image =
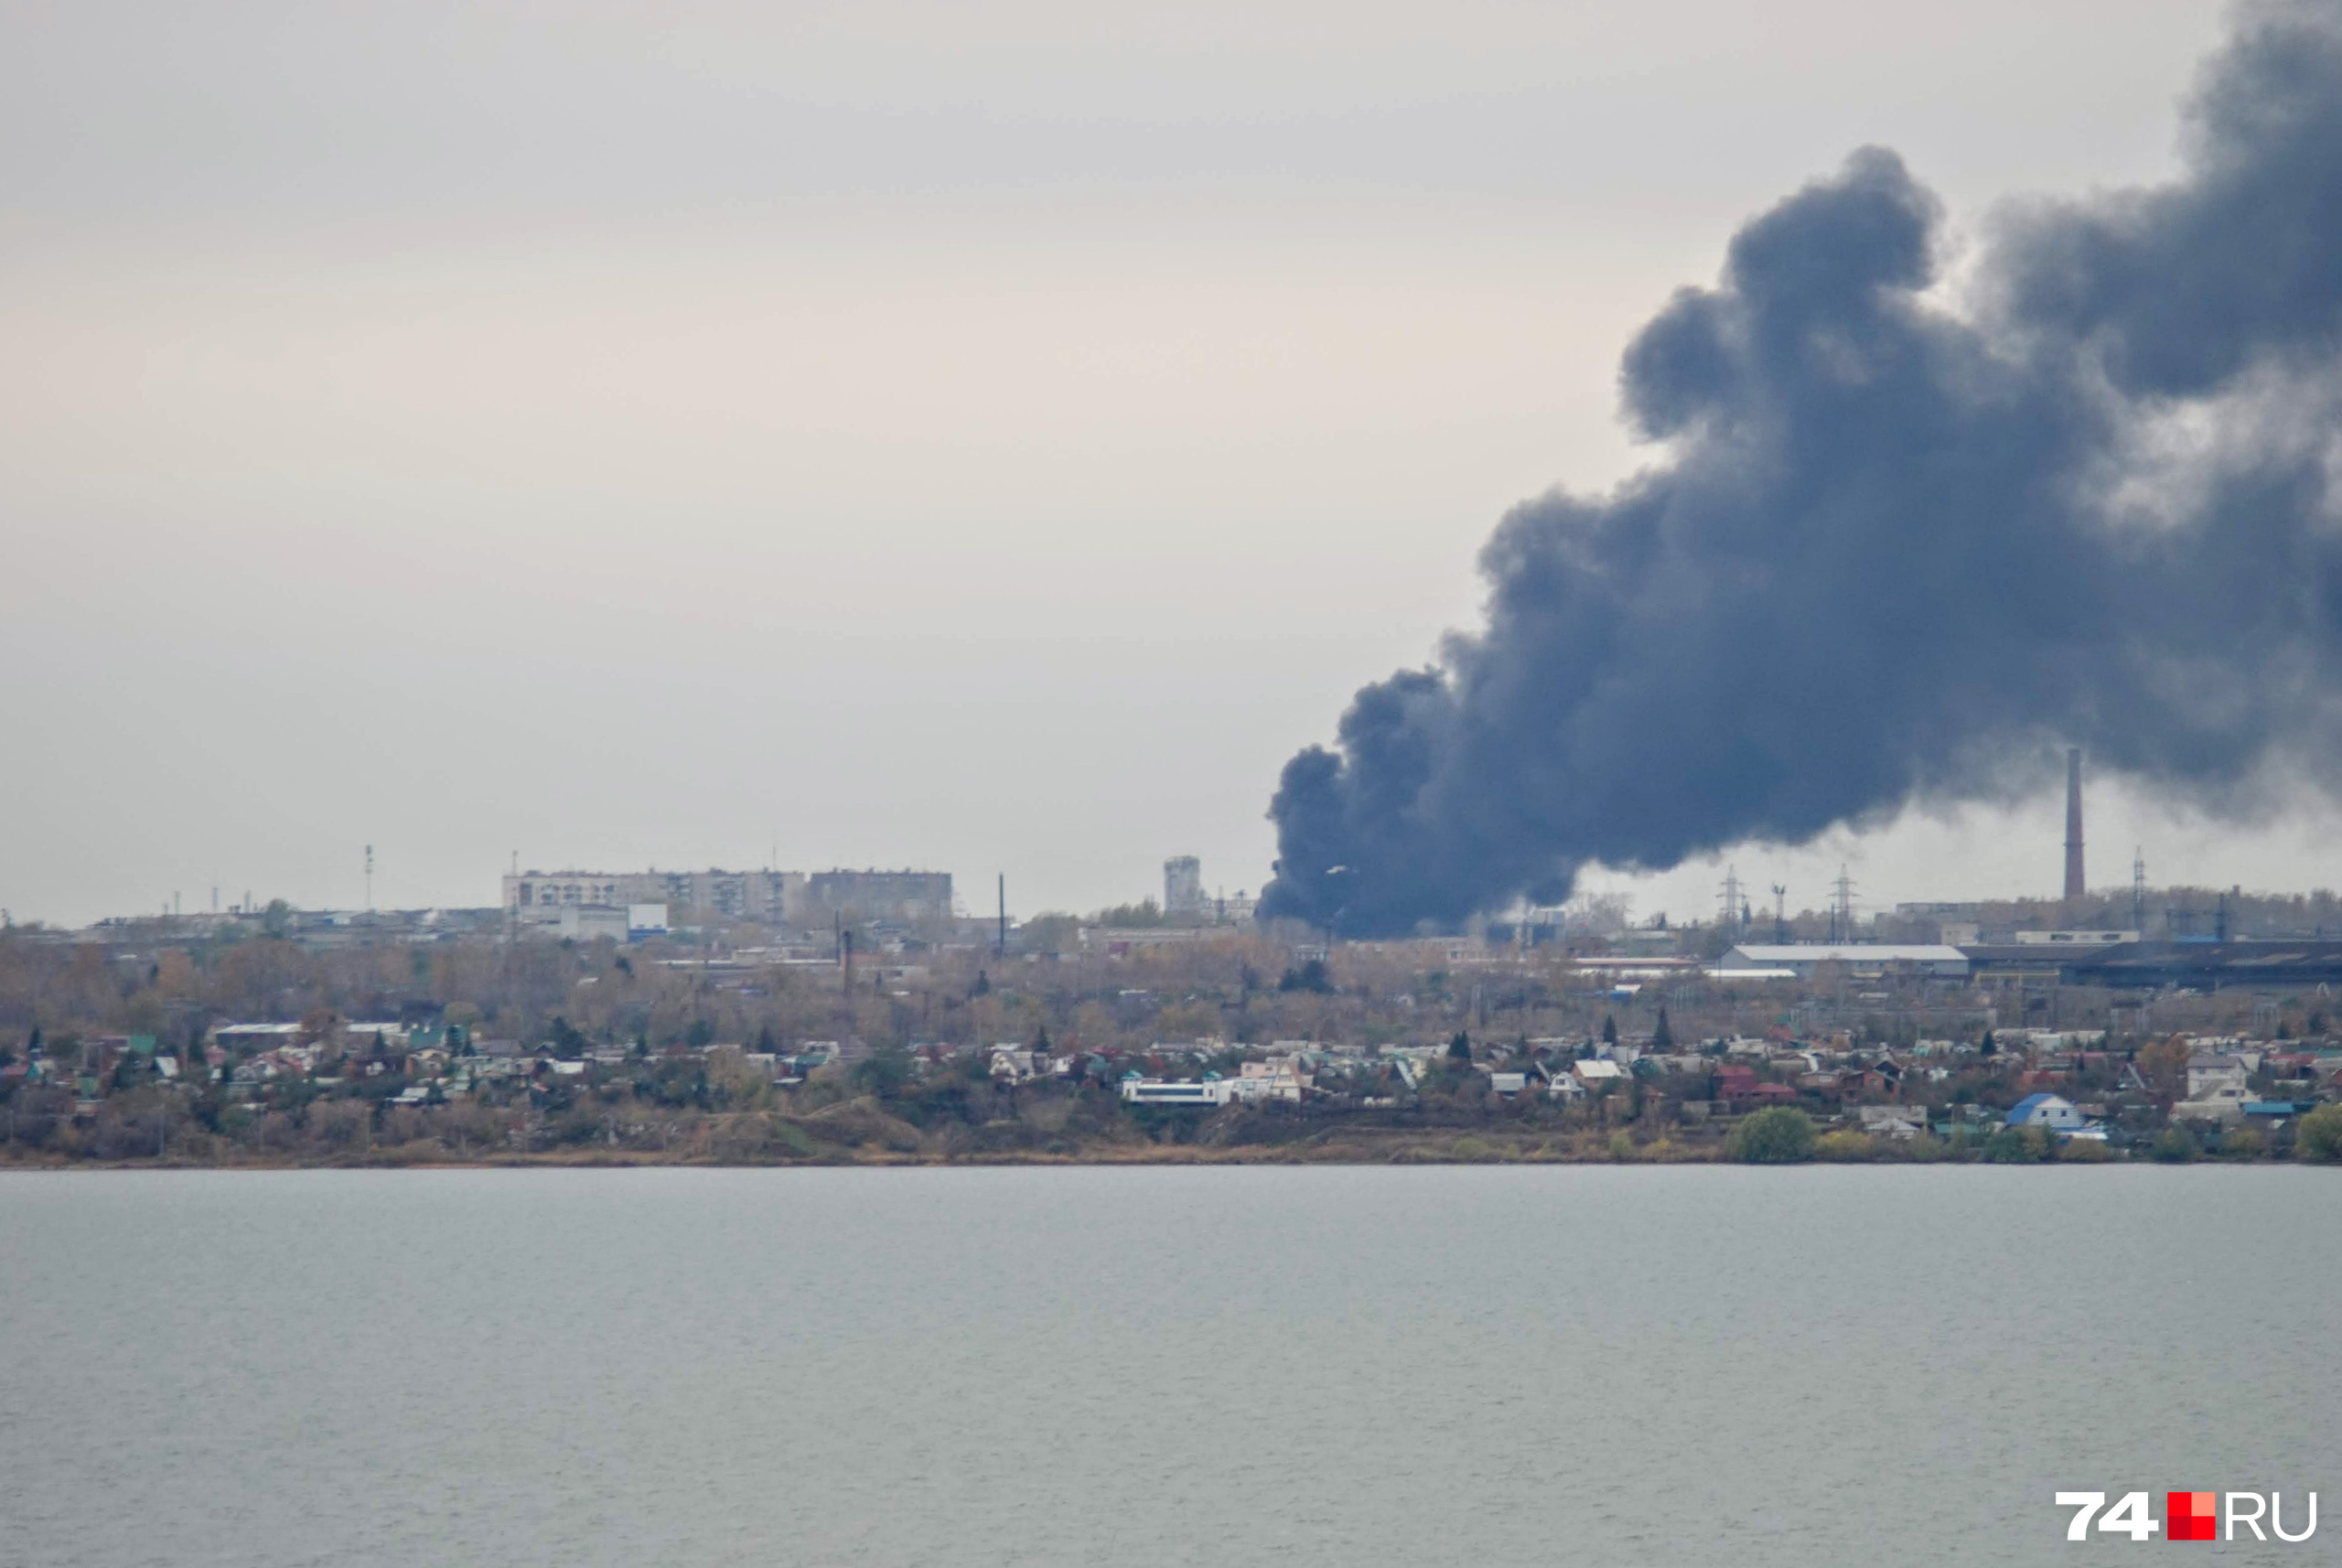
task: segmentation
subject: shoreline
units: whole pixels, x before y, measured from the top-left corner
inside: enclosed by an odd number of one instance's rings
[[[1062,1168],[1252,1166],[1386,1168],[1395,1166],[1456,1167],[1528,1166],[1781,1168],[1798,1166],[1900,1168],[1958,1167],[2090,1169],[2196,1166],[2222,1169],[2319,1168],[2315,1161],[2206,1158],[2185,1162],[2124,1158],[2011,1162],[1969,1157],[1889,1157],[1744,1162],[1700,1150],[1629,1159],[1544,1151],[1459,1155],[1409,1146],[1383,1153],[1348,1148],[1317,1152],[1177,1149],[1131,1155],[1015,1153],[937,1157],[889,1153],[859,1157],[739,1158],[613,1154],[581,1155],[553,1154],[468,1158],[386,1155],[331,1160],[145,1160],[0,1159],[0,1176],[103,1172],[206,1172],[695,1169],[702,1170]]]

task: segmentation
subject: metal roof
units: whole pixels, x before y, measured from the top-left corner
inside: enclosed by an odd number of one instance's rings
[[[1966,963],[1966,956],[1959,948],[1943,944],[1739,944],[1731,950],[1756,965],[1842,961],[1854,963]]]

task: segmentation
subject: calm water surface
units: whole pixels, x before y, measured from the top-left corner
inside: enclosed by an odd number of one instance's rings
[[[2342,1507],[2342,1174],[2293,1169],[1074,1169],[17,1175],[0,1179],[0,1563],[48,1565],[973,1564],[1613,1564],[2018,1563],[2136,1558],[2127,1541],[2067,1546],[2055,1489],[2274,1488]],[[2194,1548],[2198,1562],[2342,1563],[2342,1518],[2304,1546]]]

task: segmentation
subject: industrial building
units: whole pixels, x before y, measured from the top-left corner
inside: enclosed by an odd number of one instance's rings
[[[2123,988],[2186,988],[2207,991],[2248,987],[2313,988],[2342,984],[2342,941],[2325,940],[2255,940],[2229,941],[2134,942],[2062,953],[2061,979],[2068,983]]]
[[[1853,944],[1846,943],[1751,944],[1737,945],[1724,955],[1717,967],[1728,971],[1789,971],[1801,979],[1810,979],[1825,964],[1842,965],[1851,974],[1874,974],[1898,971],[1933,977],[1961,979],[1969,975],[1969,959],[1959,948],[1939,944]]]

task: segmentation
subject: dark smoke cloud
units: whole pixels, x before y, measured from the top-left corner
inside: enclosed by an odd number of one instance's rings
[[[1554,493],[1517,507],[1486,545],[1487,626],[1447,640],[1436,665],[1359,691],[1330,750],[1311,746],[1286,765],[1272,806],[1281,859],[1262,908],[1366,936],[1449,924],[1520,896],[1558,901],[1585,862],[1658,868],[1749,838],[1793,843],[1918,802],[2008,796],[2047,746],[2084,745],[2095,767],[2217,804],[2279,768],[2331,772],[2342,754],[2342,530],[2336,416],[2342,396],[2342,0],[2253,7],[2206,72],[2188,116],[2185,177],[2169,188],[2004,213],[1988,235],[1962,312],[1926,299],[1942,249],[1939,206],[1891,152],[1869,148],[1738,231],[1717,288],[1682,291],[1630,346],[1621,373],[1627,417],[1666,449],[1663,464],[1599,499]]]

